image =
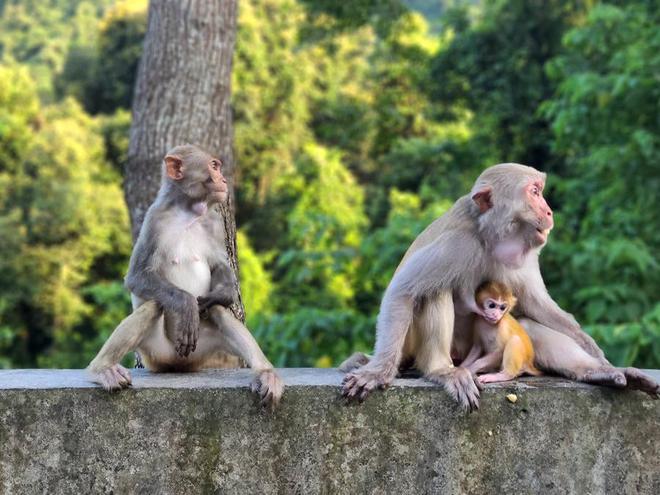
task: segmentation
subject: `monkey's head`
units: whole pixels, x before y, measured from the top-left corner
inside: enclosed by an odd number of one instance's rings
[[[475,298],[479,307],[484,311],[484,319],[489,323],[495,325],[515,306],[517,300],[507,286],[498,282],[484,282],[477,289]]]
[[[163,179],[172,182],[188,197],[194,202],[205,201],[209,204],[226,202],[228,195],[228,185],[222,173],[222,162],[218,159],[213,157],[204,151],[192,145],[180,145],[170,150],[164,158],[163,173]]]
[[[485,170],[478,178],[471,193],[471,197],[478,209],[480,225],[484,227],[485,235],[497,239],[520,235],[530,248],[540,247],[547,242],[548,235],[554,224],[552,211],[543,196],[546,175],[531,167],[512,163],[506,163],[493,166]]]

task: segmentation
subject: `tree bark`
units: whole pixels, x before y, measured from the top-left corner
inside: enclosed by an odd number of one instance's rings
[[[187,143],[198,145],[223,161],[223,172],[230,186],[229,202],[221,210],[225,222],[226,247],[232,267],[238,276],[238,265],[236,255],[236,231],[234,215],[234,167],[232,147],[233,131],[230,105],[232,61],[236,31],[236,0],[150,0],[148,24],[141,61],[139,66],[133,102],[133,114],[124,187],[126,199],[130,213],[133,238],[137,237],[146,211],[156,196],[160,183],[162,159],[167,151],[176,145]],[[244,311],[238,286],[238,302],[231,308],[238,319],[244,320]]]

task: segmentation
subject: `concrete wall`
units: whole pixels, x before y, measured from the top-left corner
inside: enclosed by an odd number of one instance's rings
[[[339,394],[340,373],[332,370],[282,369],[287,386],[282,405],[273,415],[260,410],[248,388],[249,370],[212,371],[185,375],[155,375],[142,371],[134,371],[134,389],[110,395],[88,383],[81,371],[20,370],[0,372],[0,492],[9,494],[36,493],[163,493],[180,494],[209,493],[349,493],[449,493],[493,493],[660,494],[660,403],[636,392],[623,392],[548,378],[525,379],[510,385],[489,385],[483,393],[481,411],[466,416],[439,388],[418,379],[397,380],[389,391],[372,395],[364,404],[344,405]],[[510,392],[518,395],[515,404],[505,398]]]

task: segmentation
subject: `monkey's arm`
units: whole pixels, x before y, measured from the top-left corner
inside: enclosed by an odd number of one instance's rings
[[[480,358],[476,360],[473,364],[466,367],[473,373],[479,373],[483,372],[494,371],[498,369],[501,365],[503,356],[503,350],[497,350],[486,354]]]
[[[125,280],[125,285],[133,294],[146,301],[153,300],[157,302],[164,308],[166,315],[166,321],[173,321],[173,342],[176,346],[176,352],[182,356],[186,356],[195,350],[199,332],[199,313],[197,301],[193,295],[169,282],[161,273],[159,269],[159,262],[154,258],[157,250],[157,237],[148,214],[130,260],[128,273]]]
[[[518,292],[518,309],[522,314],[575,340],[585,351],[605,364],[609,364],[602,351],[591,337],[582,330],[580,326],[571,314],[561,309],[548,293],[543,281],[538,263],[538,258],[532,256],[526,273],[527,277],[523,282],[524,287]]]
[[[211,291],[205,296],[199,296],[197,300],[200,312],[207,310],[212,306],[217,304],[228,308],[235,300],[235,289],[236,283],[234,274],[230,267],[227,263],[222,262],[212,269],[211,276]]]
[[[458,292],[460,300],[460,303],[467,312],[475,314],[479,316],[485,316],[484,312],[478,305],[475,299],[474,291],[466,286],[462,286]]]
[[[478,343],[474,343],[468,354],[464,360],[464,361],[460,363],[460,366],[469,368],[472,364],[476,362],[481,355],[483,351],[482,346]]]

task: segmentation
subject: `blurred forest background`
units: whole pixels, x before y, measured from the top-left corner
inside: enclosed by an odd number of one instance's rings
[[[503,161],[525,162],[549,173],[548,198],[556,213],[556,226],[542,255],[542,269],[551,294],[584,325],[614,363],[660,368],[659,174],[660,164],[660,10],[657,1],[519,0],[354,0],[240,0],[232,90],[237,168],[237,221],[242,290],[250,328],[276,366],[332,366],[353,351],[372,349],[375,318],[382,293],[404,251],[417,233],[467,191],[482,168]],[[127,149],[132,90],[146,26],[146,1],[80,0],[0,0],[0,367],[84,367],[131,306],[122,282],[131,248],[129,221],[121,186]]]

